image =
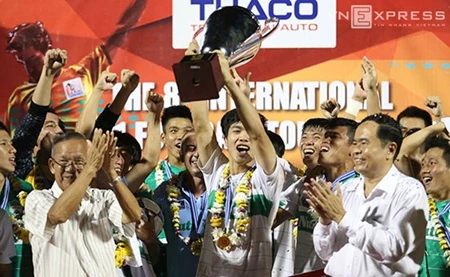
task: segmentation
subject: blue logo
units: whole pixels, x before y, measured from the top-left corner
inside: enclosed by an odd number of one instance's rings
[[[290,19],[293,15],[297,20],[312,20],[316,18],[318,14],[318,4],[317,0],[271,0],[267,3],[260,3],[259,0],[250,0],[250,1],[246,8],[254,13],[260,21],[275,17],[284,20]],[[222,0],[191,0],[191,5],[198,5],[199,7],[200,20],[205,20],[206,18],[205,10],[207,6],[215,5],[215,9],[222,7]],[[300,9],[301,5],[311,5],[308,14]],[[239,5],[242,0],[233,0],[233,6]],[[279,11],[283,9],[283,13]]]

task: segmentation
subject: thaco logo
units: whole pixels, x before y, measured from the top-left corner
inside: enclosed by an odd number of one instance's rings
[[[280,19],[280,24],[276,32],[263,42],[262,48],[334,48],[336,45],[336,0],[173,0],[173,47],[176,49],[183,49],[187,47],[192,39],[193,35],[205,22],[211,13],[222,7],[237,5],[247,8],[255,14],[262,25],[267,18],[276,17]]]

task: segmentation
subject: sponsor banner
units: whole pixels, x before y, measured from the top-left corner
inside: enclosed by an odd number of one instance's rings
[[[265,20],[275,17],[280,19],[280,24],[277,31],[261,44],[263,48],[332,48],[336,46],[336,0],[220,0],[173,0],[172,4],[173,6],[173,47],[177,49],[185,49],[191,40],[194,34],[200,27],[204,25],[210,14],[221,7],[237,5],[247,8],[255,14],[263,27]]]

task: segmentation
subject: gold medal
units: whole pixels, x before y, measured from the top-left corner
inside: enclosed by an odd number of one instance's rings
[[[203,238],[200,238],[193,242],[192,241],[191,247],[191,251],[194,256],[199,256],[201,252],[203,244]]]
[[[227,235],[225,235],[221,237],[217,240],[217,246],[221,249],[227,251],[231,250],[231,248],[232,244],[230,239],[229,239]]]

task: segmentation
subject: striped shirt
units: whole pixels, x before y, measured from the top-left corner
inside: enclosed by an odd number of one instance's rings
[[[266,175],[261,167],[257,165],[251,179],[251,188],[250,192],[251,198],[249,207],[251,220],[248,228],[247,239],[243,246],[239,247],[229,252],[219,249],[213,241],[212,233],[212,228],[209,222],[209,217],[206,223],[204,242],[197,271],[197,276],[231,276],[235,277],[244,276],[270,276],[272,267],[272,250],[271,227],[277,211],[278,207],[279,196],[284,182],[284,172],[278,157],[277,164],[274,172],[270,175]],[[227,162],[226,158],[218,147],[207,162],[201,169],[203,173],[209,197],[209,206],[211,207],[215,197],[215,193],[218,188],[220,179]],[[231,183],[233,194],[241,177],[244,173],[230,177],[233,179]],[[233,214],[231,214],[229,221],[225,223],[229,226],[233,226],[234,222]]]
[[[52,226],[47,220],[48,211],[63,192],[55,181],[51,189],[31,192],[26,200],[24,220],[25,226],[30,232],[30,242],[33,249],[33,260],[35,276],[72,276],[76,277],[87,276],[116,276],[114,253],[115,255],[115,246],[111,231],[113,227],[122,234],[130,238],[134,233],[135,226],[133,223],[122,225],[122,210],[113,191],[109,190],[101,190],[88,188],[86,196],[82,201],[77,211],[64,223]]]

